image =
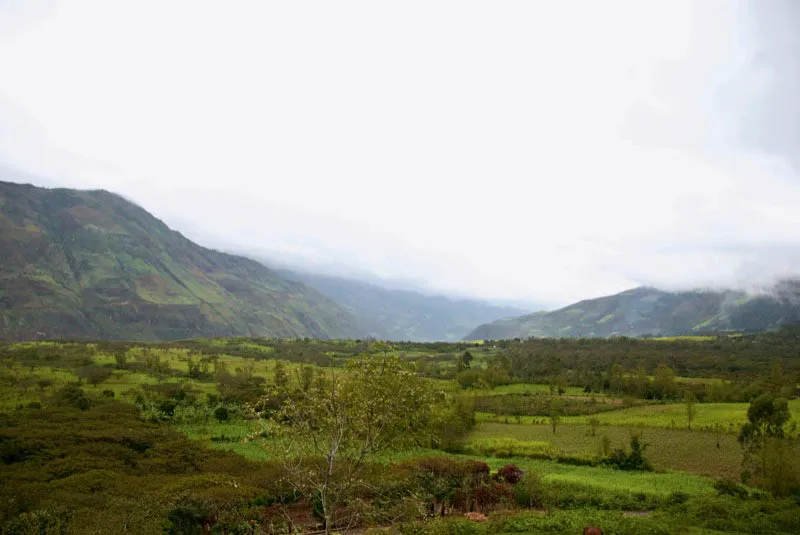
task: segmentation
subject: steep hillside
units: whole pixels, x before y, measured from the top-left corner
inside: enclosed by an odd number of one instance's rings
[[[735,291],[702,291],[668,292],[646,287],[641,287],[610,296],[582,301],[555,311],[510,318],[479,326],[467,335],[466,339],[495,339],[525,337],[602,337],[618,335],[634,336],[651,335],[671,335],[726,331],[753,331],[773,329],[781,325],[800,322],[800,282],[786,281],[775,286],[769,294],[751,295]]]
[[[355,316],[372,335],[383,339],[421,341],[436,340],[447,341],[460,340],[476,325],[501,318],[516,315],[525,312],[516,308],[495,306],[475,300],[456,300],[439,296],[429,296],[410,291],[391,290],[371,284],[344,278],[282,270],[278,270],[279,274],[288,279],[298,281],[318,290],[344,307]]]
[[[40,188],[0,181],[0,339],[51,338],[90,338],[147,340],[163,340],[205,336],[358,337],[361,333],[353,316],[316,291],[296,282],[289,282],[255,261],[210,250],[195,244],[141,208],[116,195],[103,191],[85,191]]]

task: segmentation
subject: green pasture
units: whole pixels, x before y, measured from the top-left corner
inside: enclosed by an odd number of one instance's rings
[[[602,426],[597,428],[594,437],[589,426],[570,424],[558,425],[554,435],[550,425],[512,424],[484,422],[478,424],[468,438],[466,449],[476,453],[497,450],[510,451],[523,455],[541,455],[550,451],[564,455],[591,456],[601,454],[603,447],[603,437],[607,437],[611,448],[626,447],[633,432],[639,434],[647,445],[646,456],[657,470],[674,470],[712,477],[727,476],[738,480],[741,471],[742,451],[735,435],[727,433],[718,434],[707,432],[660,428],[633,428],[617,426]]]
[[[595,417],[600,421],[601,426],[614,426],[638,428],[668,428],[681,429],[687,427],[687,407],[681,403],[650,404],[610,411],[588,416],[564,416],[559,420],[563,424],[588,425],[589,419]],[[746,422],[748,403],[698,403],[694,405],[696,413],[691,426],[695,430],[713,430],[716,423],[720,424],[725,432],[738,432],[739,427]],[[480,422],[515,423],[531,424],[546,423],[550,421],[545,417],[525,417],[499,416],[488,413],[478,412],[475,419]],[[789,400],[789,407],[794,421],[800,422],[800,399]]]
[[[687,413],[686,406],[681,403],[658,405],[647,405],[618,410],[596,415],[602,425],[611,425],[631,427],[685,428],[687,424]],[[727,430],[738,431],[739,427],[747,421],[747,415],[748,403],[695,403],[696,414],[691,425],[695,429],[713,429],[715,424],[720,424]],[[794,421],[800,420],[800,398],[788,402]],[[584,416],[563,417],[563,423],[587,424],[590,417]]]
[[[484,459],[494,471],[511,462],[524,470],[531,470],[541,475],[546,482],[557,482],[581,485],[603,491],[644,494],[659,497],[664,497],[677,492],[693,495],[713,493],[712,480],[698,475],[676,472],[627,472],[605,467],[575,466],[557,463],[553,461],[517,456],[502,458],[479,455],[455,455],[460,458]],[[257,422],[241,422],[198,424],[174,427],[194,439],[203,441],[215,448],[233,451],[249,459],[264,460],[278,458],[283,451],[278,440],[249,438],[258,429]],[[414,450],[386,452],[375,460],[381,462],[397,462],[427,455],[447,455],[441,451],[421,449]],[[512,432],[514,428],[519,428],[521,440],[528,438],[524,428],[533,426],[510,426],[506,429],[491,428],[482,423],[469,438],[492,437],[500,433]],[[212,440],[213,437],[223,437],[227,440]],[[570,440],[566,435],[563,444]]]

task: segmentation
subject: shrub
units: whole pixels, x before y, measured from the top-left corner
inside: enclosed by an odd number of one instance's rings
[[[494,477],[498,481],[502,481],[513,485],[519,482],[525,473],[516,466],[512,464],[507,464],[498,470]]]
[[[529,471],[525,474],[514,488],[515,501],[518,505],[528,507],[538,507],[542,505],[543,501],[543,483],[540,475]]]
[[[36,511],[23,513],[10,521],[2,532],[9,535],[37,535],[41,534],[52,535],[59,535],[67,533],[67,520],[63,514],[57,514],[48,510],[38,510]]]
[[[630,452],[626,452],[623,448],[616,448],[610,455],[603,460],[603,464],[614,466],[622,470],[634,470],[651,471],[652,467],[649,462],[645,459],[644,454],[647,444],[641,441],[640,435],[632,434],[630,441]]]
[[[739,484],[727,478],[716,480],[713,484],[714,488],[720,496],[726,495],[744,499],[748,497],[749,493],[747,489],[742,485]]]
[[[60,405],[65,405],[85,411],[90,407],[90,401],[83,390],[78,386],[74,384],[68,384],[56,392],[52,399],[52,403],[57,406]]]
[[[171,535],[189,535],[206,533],[209,526],[213,523],[214,517],[214,505],[211,501],[192,497],[187,497],[167,514],[169,525],[164,531]]]
[[[223,406],[220,406],[215,409],[213,414],[216,419],[220,422],[227,421],[229,418],[229,413],[227,408]]]

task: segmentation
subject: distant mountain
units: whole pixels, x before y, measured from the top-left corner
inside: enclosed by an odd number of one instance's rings
[[[218,252],[196,245],[135,204],[109,192],[43,188],[0,181],[0,339],[57,338],[86,338],[148,340],[165,340],[204,336],[358,337],[363,334],[354,317],[319,292],[299,283],[287,281],[265,266],[246,258]]]
[[[284,270],[278,270],[279,274],[285,278],[303,283],[321,292],[341,305],[356,317],[361,325],[372,335],[379,338],[393,340],[428,341],[432,340],[453,341],[462,339],[475,325],[505,317],[517,315],[526,311],[511,307],[497,306],[474,300],[453,299],[440,296],[430,296],[411,291],[386,289],[376,285],[346,278]]]
[[[591,337],[661,335],[682,335],[703,332],[740,331],[758,331],[776,328],[781,325],[800,322],[800,281],[785,281],[776,285],[768,294],[752,295],[737,291],[697,291],[669,292],[647,287],[641,287],[610,296],[582,301],[558,310],[504,319],[479,326],[466,336],[467,340],[536,337]]]

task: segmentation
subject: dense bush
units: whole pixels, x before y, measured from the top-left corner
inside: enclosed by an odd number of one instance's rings
[[[233,454],[209,449],[164,426],[142,422],[134,405],[108,400],[83,410],[67,406],[51,407],[38,410],[26,409],[0,416],[0,482],[0,530],[4,533],[57,533],[64,528],[71,533],[108,532],[108,526],[127,526],[128,531],[140,533],[159,533],[172,510],[172,521],[186,522],[191,517],[186,496],[193,496],[201,503],[211,503],[221,515],[214,522],[231,526],[250,521],[248,503],[261,496],[285,494],[285,475],[280,464],[251,462]],[[66,508],[71,512],[69,517],[62,514]]]
[[[602,463],[613,466],[622,470],[638,470],[649,471],[653,468],[644,456],[647,444],[641,441],[640,435],[632,434],[630,441],[630,452],[620,448],[616,448],[609,456],[602,460]]]

